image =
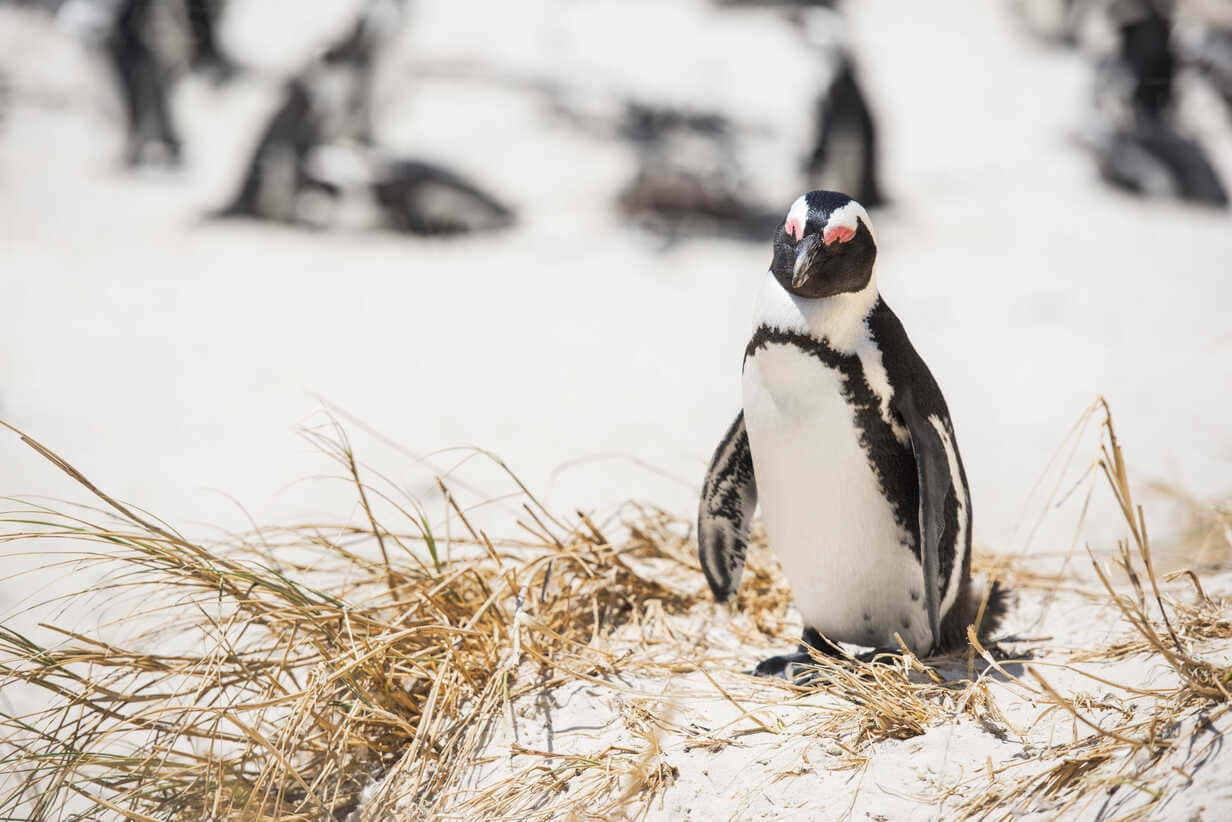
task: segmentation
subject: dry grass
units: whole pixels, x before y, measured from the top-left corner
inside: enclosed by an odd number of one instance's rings
[[[319,440],[354,486],[360,523],[273,530],[227,544],[203,546],[115,501],[38,442],[25,440],[102,501],[99,511],[28,505],[8,513],[0,540],[36,548],[40,540],[72,540],[80,556],[113,571],[101,587],[110,596],[136,591],[146,605],[132,629],[114,641],[45,624],[37,640],[0,625],[0,684],[42,693],[43,709],[2,717],[0,817],[43,818],[306,820],[410,818],[635,819],[654,811],[683,773],[686,752],[723,750],[754,734],[772,734],[785,745],[820,739],[833,747],[827,769],[867,769],[881,745],[928,735],[931,729],[969,720],[1000,738],[1020,740],[1031,755],[988,765],[982,774],[937,786],[955,818],[1003,819],[1027,810],[1068,813],[1121,785],[1140,798],[1131,813],[1146,813],[1160,798],[1184,729],[1209,728],[1227,709],[1232,668],[1203,654],[1212,641],[1232,638],[1229,602],[1207,594],[1197,574],[1182,571],[1169,587],[1158,579],[1144,515],[1133,499],[1119,443],[1105,407],[1104,445],[1096,466],[1124,516],[1129,537],[1111,556],[1092,556],[1098,590],[1026,561],[1000,561],[988,566],[1025,596],[1075,592],[1114,611],[1123,626],[1112,645],[1065,654],[1034,642],[1027,662],[976,644],[969,655],[924,663],[908,655],[888,666],[823,661],[823,684],[814,690],[752,682],[735,672],[733,658],[696,627],[711,624],[716,613],[700,580],[689,526],[662,511],[630,507],[619,523],[601,528],[586,515],[557,519],[526,492],[517,538],[493,539],[472,524],[442,485],[441,503],[456,526],[448,539],[433,531],[426,512],[358,465],[341,430]],[[491,750],[493,730],[543,695],[582,682],[614,694],[617,741],[582,750],[543,750],[518,743]],[[725,627],[731,644],[780,647],[790,629],[789,593],[759,533],[734,617]],[[704,727],[674,714],[698,684],[741,712],[738,721]],[[1165,666],[1170,675],[1162,686],[1112,682],[1092,667],[1132,657]],[[1034,730],[1061,716],[1075,729],[1065,742],[1041,744]],[[1004,702],[1011,691],[1039,708],[1034,720],[1010,722]],[[773,717],[786,706],[803,719],[784,725]]]
[[[966,818],[1003,819],[1043,806],[1059,816],[1073,812],[1082,804],[1126,785],[1141,797],[1127,816],[1146,816],[1165,792],[1152,784],[1174,776],[1166,755],[1195,742],[1176,733],[1188,717],[1194,737],[1229,710],[1232,666],[1206,660],[1197,649],[1207,640],[1232,638],[1231,607],[1226,599],[1208,597],[1195,573],[1183,570],[1171,577],[1187,577],[1192,583],[1194,600],[1189,602],[1162,594],[1142,508],[1135,504],[1123,454],[1108,407],[1102,400],[1104,439],[1097,465],[1124,518],[1130,537],[1119,544],[1111,562],[1128,580],[1128,585],[1116,585],[1107,563],[1092,553],[1091,562],[1103,588],[1102,595],[1115,607],[1130,630],[1128,639],[1107,647],[1071,654],[1070,663],[1109,661],[1140,654],[1168,666],[1173,684],[1152,688],[1113,683],[1091,675],[1094,680],[1113,689],[1106,700],[1093,700],[1084,693],[1060,693],[1038,669],[1030,668],[1034,696],[1067,714],[1090,732],[1076,741],[1038,751],[1035,760],[1010,764],[990,774],[991,786],[961,806]],[[1095,708],[1104,721],[1095,720]]]
[[[596,641],[636,615],[651,600],[669,614],[691,606],[694,599],[631,570],[640,561],[693,564],[677,525],[660,513],[642,511],[627,543],[613,546],[585,515],[566,526],[528,498],[520,524],[526,538],[497,543],[475,529],[445,494],[467,536],[451,548],[466,557],[445,562],[424,513],[366,482],[344,438],[321,441],[351,476],[367,525],[332,529],[317,527],[269,533],[237,545],[210,547],[195,544],[112,499],[47,448],[24,436],[24,440],[101,499],[108,509],[90,518],[41,506],[9,511],[2,541],[27,543],[68,538],[78,543],[83,557],[121,572],[108,589],[137,588],[152,602],[156,625],[123,647],[46,625],[61,641],[44,644],[0,626],[0,674],[4,687],[19,682],[42,690],[51,707],[25,716],[5,715],[1,770],[20,776],[0,798],[0,810],[45,820],[61,816],[73,796],[132,819],[340,819],[357,807],[363,789],[396,767],[400,796],[424,815],[456,783],[488,722],[522,694],[573,678],[600,678],[618,661]],[[379,522],[372,505],[378,500],[400,514],[399,529]],[[523,660],[541,666],[542,675],[521,684],[516,675]],[[168,656],[166,644],[199,649]],[[381,798],[369,810],[378,818]]]
[[[1165,556],[1171,561],[1173,553],[1178,555],[1176,561],[1194,570],[1207,570],[1225,565],[1232,561],[1232,498],[1210,501],[1200,499],[1173,484],[1154,482],[1146,486],[1153,498],[1171,504],[1174,510],[1170,530],[1172,534]]]

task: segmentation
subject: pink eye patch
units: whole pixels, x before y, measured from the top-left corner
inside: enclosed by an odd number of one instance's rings
[[[837,225],[833,226],[828,226],[825,231],[823,237],[824,244],[828,246],[836,242],[843,243],[850,241],[856,233],[855,229],[845,225]]]
[[[799,241],[803,233],[803,222],[797,218],[793,217],[787,220],[785,224],[785,233],[795,241]]]

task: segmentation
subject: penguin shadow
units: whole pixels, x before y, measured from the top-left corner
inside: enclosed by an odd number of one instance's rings
[[[552,754],[557,752],[558,737],[569,741],[580,739],[593,739],[607,731],[618,721],[618,717],[597,718],[592,722],[586,721],[591,715],[574,704],[575,700],[582,705],[599,694],[599,689],[589,683],[578,683],[575,689],[554,689],[545,686],[548,679],[544,678],[534,698],[509,713],[509,728],[515,744],[524,745]],[[495,727],[490,727],[484,733],[484,745],[492,740]],[[633,687],[633,683],[623,682],[627,687]]]
[[[1180,761],[1171,763],[1175,772],[1184,776],[1191,786],[1208,765],[1220,763],[1225,733],[1214,725],[1217,714],[1205,711],[1194,719],[1171,722],[1157,731],[1156,740],[1172,744],[1172,750],[1178,753]],[[1092,818],[1099,821],[1128,818],[1133,812],[1137,795],[1135,791],[1121,790],[1126,786],[1114,784],[1108,788],[1106,797]],[[1168,802],[1184,792],[1164,790],[1160,803],[1152,808],[1153,818],[1181,818],[1176,813],[1168,814]],[[1199,819],[1196,814],[1189,819]]]
[[[1008,644],[1014,639],[1005,638],[984,648],[990,660],[970,649],[927,659],[921,661],[945,682],[973,681],[977,678],[1003,681],[1017,680],[1026,674],[1026,663],[1034,658],[1034,652],[1026,648],[1011,648]]]

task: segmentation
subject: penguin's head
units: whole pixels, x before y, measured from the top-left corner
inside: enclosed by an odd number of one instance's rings
[[[845,194],[829,191],[812,191],[798,198],[775,233],[771,271],[784,289],[799,297],[822,298],[844,293],[861,291],[870,281],[876,256],[876,245],[867,212],[859,203]]]

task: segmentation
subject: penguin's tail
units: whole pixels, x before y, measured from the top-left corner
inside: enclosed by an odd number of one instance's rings
[[[942,641],[938,650],[943,653],[960,649],[968,645],[967,626],[974,626],[980,644],[989,644],[993,635],[997,632],[1012,603],[1012,592],[997,579],[984,583],[973,581],[965,593],[946,616],[941,625]]]

